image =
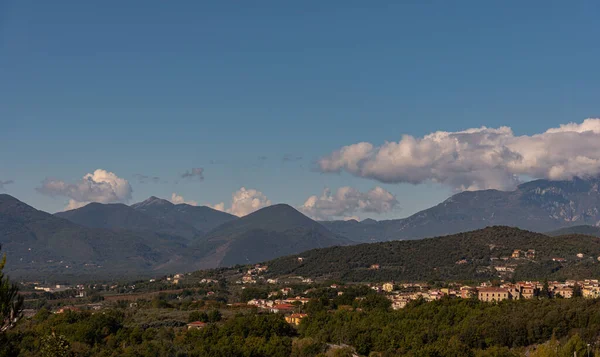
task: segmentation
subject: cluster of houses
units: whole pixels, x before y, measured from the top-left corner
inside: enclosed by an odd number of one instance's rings
[[[269,284],[278,284],[280,279],[272,278],[266,279],[262,274],[268,271],[268,266],[264,265],[257,264],[251,268],[242,276],[241,280],[236,281],[237,284],[255,284],[259,282],[265,282]],[[299,276],[292,276],[285,279],[291,280],[295,280],[302,283],[309,284],[313,283],[312,279]],[[289,281],[284,282],[289,284]],[[302,257],[297,259],[303,259]]]
[[[241,280],[236,281],[236,283],[241,284],[253,284],[257,283],[258,280],[262,278],[260,275],[268,271],[268,266],[264,265],[257,264],[251,268],[243,275]]]
[[[394,290],[396,286],[392,283],[387,283],[380,285],[371,287],[378,291],[387,292],[393,308],[398,309],[404,308],[410,301],[421,298],[427,301],[431,301],[438,300],[444,297],[469,298],[477,297],[479,300],[487,302],[495,302],[505,300],[531,299],[540,295],[544,288],[544,283],[537,281],[523,281],[515,283],[503,283],[498,286],[493,286],[488,282],[475,287],[471,286],[458,286],[436,289],[431,289],[425,284],[401,284],[400,288],[413,288],[411,292],[404,292],[400,290]],[[568,280],[564,282],[553,281],[547,282],[548,286],[547,294],[551,297],[573,298],[577,287],[581,292],[581,296],[585,298],[596,298],[600,297],[600,284],[598,280],[586,280],[580,281]]]
[[[35,291],[40,291],[52,293],[62,292],[71,291],[69,290],[75,291],[75,297],[82,298],[86,296],[85,286],[80,284],[80,285],[73,286],[65,284],[58,284],[46,286],[42,285],[38,283],[33,283]]]

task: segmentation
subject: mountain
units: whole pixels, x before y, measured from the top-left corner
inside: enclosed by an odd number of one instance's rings
[[[544,279],[588,278],[600,275],[600,263],[597,259],[600,254],[600,238],[582,235],[574,235],[554,237],[510,227],[495,226],[479,230],[447,236],[418,240],[396,241],[317,249],[290,256],[280,258],[267,262],[270,275],[275,276],[298,275],[305,277],[328,279],[338,279],[344,281],[411,281],[497,279],[500,274],[493,266],[515,268],[512,277],[518,279]],[[527,259],[522,252],[517,260],[510,258],[515,248],[524,252],[530,249],[535,250],[535,258]],[[556,257],[565,258],[564,262],[552,261]],[[379,265],[379,269],[370,269],[375,264]],[[584,254],[583,258],[576,257],[578,253]]]
[[[159,220],[164,223],[177,228],[193,229],[202,234],[206,233],[224,223],[237,219],[239,217],[204,206],[193,206],[186,204],[174,204],[166,200],[152,196],[148,199],[142,202],[134,204],[130,207],[136,211]]]
[[[7,271],[14,277],[48,278],[52,276],[88,275],[93,276],[121,276],[147,273],[160,266],[167,268],[174,258],[186,254],[185,240],[171,237],[167,239],[150,233],[143,235],[125,231],[85,228],[67,220],[33,208],[11,196],[0,193],[0,242],[3,252],[8,255]]]
[[[174,225],[167,221],[162,219],[158,219],[126,205],[122,204],[111,204],[91,203],[83,207],[77,209],[56,213],[55,216],[61,217],[79,225],[90,228],[117,229],[121,229],[133,231],[147,231],[191,238],[200,234],[195,228],[187,224]]]
[[[364,223],[353,221],[321,222],[328,228],[334,232],[359,242],[396,240],[401,239],[415,239],[450,234],[483,228],[488,226],[501,225],[512,226],[539,232],[545,232],[573,225],[600,225],[600,214],[598,210],[600,206],[600,178],[581,179],[575,178],[572,180],[560,181],[538,180],[522,184],[513,191],[483,190],[479,191],[467,191],[454,195],[436,206],[419,212],[407,218],[403,219]]]
[[[130,207],[119,204],[90,204],[82,208],[54,215],[35,209],[9,195],[0,195],[0,245],[8,257],[7,272],[16,278],[45,279],[75,277],[87,277],[91,279],[144,276],[193,270],[199,268],[207,268],[262,261],[311,249],[350,243],[344,238],[339,237],[286,204],[268,207],[241,218],[207,208],[173,204],[167,201],[154,198]],[[214,227],[209,233],[193,240],[168,233],[174,229],[181,229],[177,225],[186,225],[182,222],[190,222],[197,227],[207,228]]]
[[[204,241],[198,244],[206,253],[203,259],[203,267],[230,266],[230,265],[260,262],[280,256],[298,253],[310,249],[349,244],[347,239],[337,236],[320,224],[312,220],[285,203],[264,208],[241,218],[223,224],[207,234]]]
[[[600,227],[587,225],[583,225],[579,226],[575,226],[563,228],[546,233],[547,235],[552,236],[570,235],[575,234],[579,234],[600,237]]]

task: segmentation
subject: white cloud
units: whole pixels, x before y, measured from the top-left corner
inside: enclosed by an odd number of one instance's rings
[[[405,135],[397,142],[386,142],[380,146],[375,146],[371,143],[363,142],[343,147],[318,161],[318,169],[323,172],[338,172],[345,171],[357,176],[388,183],[399,183],[403,182],[415,184],[431,181],[448,185],[456,190],[499,189],[512,189],[519,181],[518,177],[522,175],[534,178],[545,178],[554,180],[569,179],[575,176],[587,176],[600,174],[600,119],[587,119],[580,124],[572,123],[549,129],[543,133],[532,135],[515,136],[511,128],[507,127],[493,128],[482,127],[456,132],[435,132],[421,138]]]
[[[193,206],[197,206],[198,204],[197,202],[192,200],[188,201],[185,200],[182,196],[177,194],[178,193],[172,193],[170,202],[171,201],[174,204],[187,204]]]
[[[81,207],[91,202],[109,203],[122,202],[128,202],[131,198],[132,192],[132,188],[127,180],[119,177],[113,173],[102,169],[97,169],[92,173],[88,173],[79,181],[75,183],[70,183],[60,180],[46,178],[42,183],[41,187],[37,188],[38,192],[53,196],[62,196],[70,198],[69,202],[66,209],[73,209]]]
[[[377,213],[379,214],[389,212],[397,207],[398,202],[394,195],[380,187],[376,187],[368,192],[363,193],[356,189],[351,187],[345,186],[338,189],[334,194],[326,187],[321,196],[312,196],[307,199],[303,205],[299,207],[299,210],[311,218],[321,220],[342,219],[346,220],[351,219],[357,219],[355,213]]]
[[[271,205],[271,201],[261,192],[254,189],[246,189],[245,187],[241,187],[240,189],[232,194],[231,207],[226,209],[224,201],[215,205],[208,205],[212,208],[241,217],[247,215],[260,209]]]

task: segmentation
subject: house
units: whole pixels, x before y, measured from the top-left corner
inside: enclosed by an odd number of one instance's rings
[[[554,290],[554,294],[555,296],[559,295],[564,298],[572,298],[573,296],[573,288],[569,287],[561,287]]]
[[[382,285],[382,289],[388,293],[393,291],[394,290],[394,286],[393,282],[387,282],[389,283],[385,283]]]
[[[188,330],[195,329],[201,329],[205,327],[206,325],[206,323],[200,321],[196,321],[187,324],[187,328]]]
[[[271,279],[267,279],[267,283],[272,284],[276,284],[278,283],[278,279],[277,279],[269,278]]]
[[[280,289],[281,293],[286,296],[290,294],[292,292],[292,288],[288,287],[287,287]]]
[[[294,310],[295,306],[291,304],[287,304],[283,303],[284,304],[278,304],[271,307],[270,311],[274,313],[278,313],[280,312],[284,313],[286,312],[290,312]]]
[[[378,270],[380,269],[380,265],[378,264],[372,264],[369,269],[372,270]]]
[[[392,309],[397,310],[404,308],[411,300],[410,297],[406,296],[401,296],[391,297],[392,296],[389,297],[392,302]]]
[[[298,262],[302,263],[304,260],[304,258],[302,257],[298,257],[297,260]]]
[[[295,313],[285,317],[286,322],[293,324],[297,326],[300,324],[301,320],[307,317],[308,315],[304,313]]]
[[[583,253],[579,253],[575,256],[577,256],[577,258],[581,259],[585,256],[584,255]]]
[[[477,291],[475,288],[468,286],[462,286],[460,289],[460,297],[466,299],[471,298],[477,295]]]
[[[455,264],[459,265],[463,265],[468,263],[469,262],[465,259],[463,259],[456,261]]]
[[[534,249],[529,249],[525,254],[526,258],[531,259],[535,259],[535,255],[536,253]]]
[[[478,289],[478,296],[479,300],[486,302],[494,302],[506,300],[511,299],[511,296],[508,289],[495,287],[487,287]]]
[[[516,285],[519,289],[521,297],[525,299],[530,299],[534,297],[537,291],[537,290],[536,286],[532,283],[526,282],[520,282]]]
[[[285,299],[284,302],[289,304],[300,303],[303,305],[309,302],[310,302],[310,300],[309,298],[305,298],[298,296],[294,298]]]
[[[521,250],[517,249],[515,249],[511,255],[511,257],[515,259],[520,258]]]
[[[566,262],[566,259],[564,258],[556,257],[551,259],[553,260],[551,261],[558,262]]]

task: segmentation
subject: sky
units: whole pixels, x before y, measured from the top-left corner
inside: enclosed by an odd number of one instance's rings
[[[107,2],[0,0],[0,189],[43,211],[56,212],[93,202],[132,204],[153,195],[177,202],[207,205],[242,216],[273,203],[288,203],[315,219],[399,219],[438,203],[459,191],[490,188],[510,190],[524,180],[536,178],[561,179],[600,173],[600,120],[600,78],[597,16],[600,3],[592,1],[493,1],[305,1],[301,2],[111,1]]]

